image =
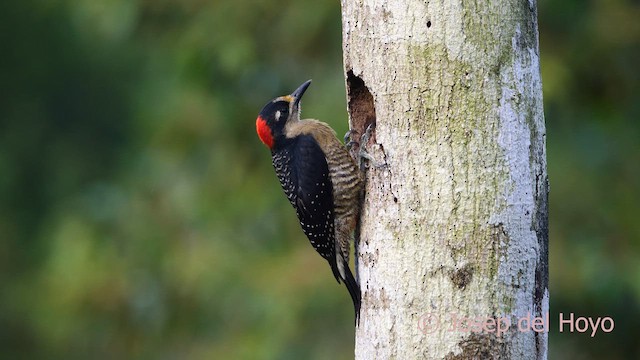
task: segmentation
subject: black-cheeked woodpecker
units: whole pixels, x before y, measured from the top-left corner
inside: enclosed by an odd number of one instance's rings
[[[300,120],[300,99],[311,83],[310,79],[289,95],[278,97],[267,103],[261,111],[256,121],[256,127],[259,138],[271,151],[272,161],[276,174],[287,197],[295,210],[303,231],[316,251],[327,260],[338,283],[344,282],[353,301],[357,320],[359,316],[361,297],[360,289],[349,267],[350,239],[355,228],[359,211],[359,200],[362,184],[358,168],[345,146],[337,139],[336,134],[328,124],[315,120]]]

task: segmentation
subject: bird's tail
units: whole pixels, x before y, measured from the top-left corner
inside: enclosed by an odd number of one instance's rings
[[[361,304],[361,293],[360,288],[351,271],[347,263],[344,264],[345,268],[345,279],[343,279],[346,286],[352,299],[354,306],[356,321],[357,324],[359,324],[359,319]]]
[[[361,295],[360,288],[351,271],[348,264],[340,254],[339,256],[330,258],[329,262],[334,275],[338,283],[343,282],[346,286],[352,299],[355,311],[356,323],[359,323],[359,319],[361,304]],[[338,265],[337,261],[341,262]]]

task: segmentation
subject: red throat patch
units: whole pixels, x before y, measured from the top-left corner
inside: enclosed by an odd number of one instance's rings
[[[273,142],[274,142],[272,134],[270,129],[266,122],[262,117],[258,116],[257,120],[256,121],[256,127],[257,133],[262,142],[266,145],[271,149],[273,146]]]

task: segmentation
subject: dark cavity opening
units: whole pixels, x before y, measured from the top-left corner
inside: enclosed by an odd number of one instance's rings
[[[376,116],[373,96],[371,94],[364,82],[360,77],[354,75],[353,70],[347,71],[347,90],[350,125],[350,129],[356,132],[354,141],[360,142],[360,137],[371,124],[375,129],[376,120]],[[373,131],[369,140],[371,142],[375,141],[375,132]]]

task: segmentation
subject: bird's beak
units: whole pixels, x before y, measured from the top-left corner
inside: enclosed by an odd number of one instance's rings
[[[298,87],[291,95],[294,99],[294,106],[298,106],[303,95],[311,83],[311,80],[308,80]]]

